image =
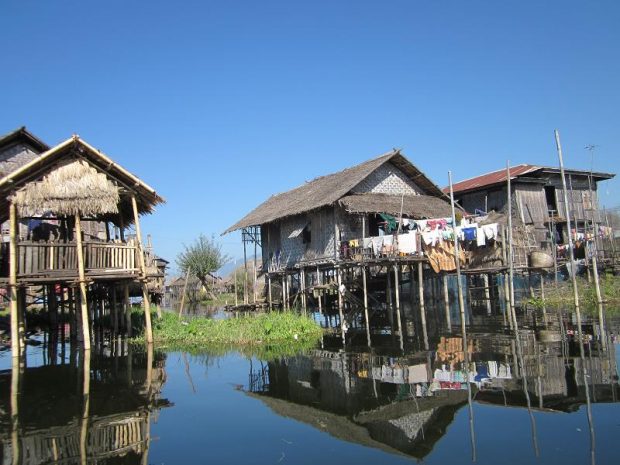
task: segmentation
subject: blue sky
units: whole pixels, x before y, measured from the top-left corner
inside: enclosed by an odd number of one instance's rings
[[[183,245],[201,233],[217,235],[226,252],[237,257],[243,254],[237,233],[219,238],[220,233],[273,193],[285,191],[315,177],[348,167],[398,147],[439,185],[446,185],[448,169],[456,181],[504,167],[506,162],[557,165],[553,129],[560,129],[567,167],[590,168],[590,153],[583,147],[594,144],[594,170],[619,172],[620,1],[522,1],[323,1],[126,1],[3,0],[0,4],[0,46],[3,54],[0,70],[0,134],[23,125],[52,145],[76,133],[149,183],[169,202],[142,222],[160,254],[172,261]],[[604,183],[600,199],[605,206],[619,206],[620,180]]]

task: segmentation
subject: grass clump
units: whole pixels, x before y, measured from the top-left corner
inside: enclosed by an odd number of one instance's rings
[[[573,295],[572,284],[570,281],[563,281],[556,287],[552,285],[545,290],[545,295],[544,304],[552,306],[560,306],[572,303],[574,299]],[[620,306],[620,277],[609,274],[602,274],[599,281],[602,299],[608,306]],[[596,291],[594,281],[590,283],[584,278],[579,277],[577,280],[578,290],[580,301],[584,306],[593,306],[597,304]]]
[[[288,347],[297,350],[301,348],[314,346],[322,334],[322,329],[310,318],[288,312],[280,313],[273,312],[255,315],[250,315],[220,320],[209,319],[201,317],[179,319],[177,315],[170,313],[164,313],[161,319],[154,319],[153,324],[153,333],[155,342],[160,346],[177,349],[213,348],[217,347],[241,350],[245,347],[253,347],[260,346],[274,352],[279,352],[278,347]]]

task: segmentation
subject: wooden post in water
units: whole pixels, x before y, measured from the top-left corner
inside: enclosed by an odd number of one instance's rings
[[[469,357],[467,337],[463,293],[461,280],[460,265],[459,240],[456,231],[456,224],[455,205],[451,171],[448,171],[451,206],[452,222],[454,230],[454,249],[456,270],[458,299],[459,305],[461,324],[461,333],[463,345],[465,372],[467,383],[469,413],[470,431],[472,450],[472,458],[474,462],[476,455],[474,424],[474,416],[472,402],[471,386],[469,380]]]
[[[126,281],[123,285],[123,306],[125,314],[126,335],[129,337],[132,337],[132,329],[131,312],[131,308],[129,292],[129,285]]]
[[[322,316],[323,313],[322,308],[322,295],[324,290],[321,287],[320,290],[318,294],[318,304],[319,312]],[[317,284],[322,287],[323,282],[320,270],[318,264],[316,268],[317,278]]]
[[[138,251],[141,276],[142,280],[143,300],[143,305],[145,317],[146,343],[153,343],[153,338],[151,320],[150,304],[147,283],[147,277],[144,252],[141,236],[141,232],[139,218],[137,203],[135,195],[131,194],[131,199],[136,235],[136,239]]]
[[[461,321],[461,326],[464,334],[465,332],[465,314],[463,294],[460,269],[460,246],[457,233],[456,232],[456,224],[455,205],[452,184],[452,178],[451,171],[448,171],[450,187],[450,192],[452,216],[452,221],[455,234],[454,235],[454,249],[456,270],[458,299]],[[464,350],[467,351],[467,346],[464,346]],[[467,342],[464,339],[464,344]]]
[[[303,312],[305,316],[307,312],[306,288],[306,279],[305,270],[303,266],[302,268],[301,266],[299,278],[300,276],[300,287],[302,306]]]
[[[11,380],[10,399],[10,409],[11,431],[12,464],[17,465],[21,463],[20,456],[21,448],[19,432],[19,400],[21,389],[21,377],[20,362],[19,357],[13,355],[12,360]],[[12,352],[18,352],[19,356],[19,350]]]
[[[247,283],[248,277],[247,262],[247,258],[246,235],[246,231],[244,228],[242,231],[242,238],[244,254],[244,280],[243,284],[244,298],[244,304],[248,304],[249,299],[248,294]]]
[[[90,351],[86,351],[82,354],[83,358],[83,368],[82,375],[83,379],[82,392],[83,396],[82,415],[80,422],[80,435],[79,440],[81,464],[85,465],[88,463],[87,458],[87,441],[90,406]]]
[[[509,287],[510,313],[512,322],[515,332],[517,329],[517,324],[515,306],[514,283],[514,274],[513,251],[512,222],[512,202],[511,183],[509,162],[507,162],[506,174],[507,180],[507,191],[508,213],[507,223],[508,231],[508,249],[507,249],[509,273]]]
[[[429,350],[429,345],[428,338],[426,317],[425,310],[424,290],[423,275],[423,263],[418,261],[418,289],[419,295],[420,313],[422,325],[424,344],[425,350]],[[413,279],[411,281],[413,284]]]
[[[268,299],[269,309],[271,312],[272,308],[272,291],[271,274],[269,273],[267,273],[268,289]]]
[[[367,343],[368,347],[371,347],[370,324],[368,306],[367,282],[366,267],[362,266],[363,289],[364,307],[364,313],[365,317],[366,329]]]
[[[80,216],[78,213],[75,217],[75,231],[77,254],[80,304],[81,308],[81,320],[83,341],[84,349],[88,351],[91,346],[89,327],[89,322],[87,292],[86,285],[84,255],[83,251],[82,234],[81,221]],[[87,353],[83,356],[90,357],[90,353]]]
[[[18,230],[17,207],[12,201],[9,206],[10,226],[9,261],[9,286],[11,333],[11,348],[13,357],[19,357],[20,353],[20,346],[22,342],[19,336],[19,318],[18,295],[17,281],[18,265],[17,256],[18,258]]]
[[[492,312],[492,308],[490,294],[490,282],[489,277],[487,273],[483,273],[482,278],[483,278],[484,292],[485,302],[487,311],[487,315],[491,316]]]
[[[394,271],[394,281],[395,295],[395,303],[397,318],[398,330],[402,342],[403,333],[402,328],[402,324],[400,308],[399,275],[399,266],[395,263],[393,267]]]
[[[182,293],[181,299],[178,316],[179,320],[182,316],[182,312],[183,312],[186,295],[187,288],[189,277],[191,271],[191,267],[188,266],[188,268],[186,272],[185,280]]]
[[[449,298],[448,279],[448,275],[445,271],[442,277],[443,285],[443,292],[445,312],[446,322],[448,331],[451,331],[451,324],[450,305]]]
[[[581,358],[584,359],[583,339],[581,321],[581,315],[580,311],[578,290],[576,278],[576,270],[574,258],[574,254],[572,236],[569,229],[568,234],[568,239],[569,257],[571,272],[571,278],[573,289],[574,301],[577,319],[579,341],[580,341]],[[561,146],[559,132],[555,129],[555,139],[559,160],[564,199],[567,225],[570,225],[570,212],[566,184]],[[583,369],[585,374],[586,368],[584,364]]]
[[[234,285],[235,303],[235,307],[239,306],[238,305],[238,287],[237,270],[236,263],[235,261],[234,280]]]
[[[343,300],[341,291],[342,281],[342,275],[340,267],[336,267],[337,275],[337,283],[338,287],[337,291],[338,299],[338,308],[340,320],[341,330],[342,330],[343,338],[344,339],[345,328],[345,324],[343,310]]]

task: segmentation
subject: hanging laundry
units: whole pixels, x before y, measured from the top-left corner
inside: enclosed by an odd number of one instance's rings
[[[483,228],[477,228],[476,233],[476,244],[479,248],[486,245],[486,238],[485,234],[482,229]]]
[[[400,234],[398,237],[398,251],[402,253],[409,254],[414,254],[417,250],[417,236],[416,232],[410,232],[406,234]]]
[[[492,224],[482,226],[482,229],[487,240],[497,240],[498,234],[498,226],[497,222]]]
[[[463,228],[463,237],[465,241],[471,241],[476,240],[476,236],[477,228],[475,227],[465,227],[467,228]]]

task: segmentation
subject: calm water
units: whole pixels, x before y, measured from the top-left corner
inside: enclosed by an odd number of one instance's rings
[[[619,321],[608,321],[605,350],[598,346],[596,323],[586,321],[584,332],[595,336],[585,347],[585,358],[569,335],[574,327],[571,315],[553,316],[544,325],[538,317],[523,318],[518,340],[496,319],[489,317],[484,326],[472,324],[468,330],[468,351],[465,355],[459,329],[430,331],[428,352],[417,338],[409,337],[403,343],[383,329],[373,332],[373,349],[366,347],[365,332],[350,338],[345,348],[338,336],[325,337],[321,346],[305,354],[269,361],[237,354],[191,354],[130,349],[121,341],[97,348],[89,361],[68,346],[43,344],[28,347],[27,367],[14,366],[9,352],[0,353],[0,456],[4,464],[70,463],[231,464],[344,464],[440,463],[518,464],[529,463],[554,464],[619,463],[620,411],[618,380],[618,344],[613,344]],[[591,423],[588,414],[588,396],[591,404]]]

